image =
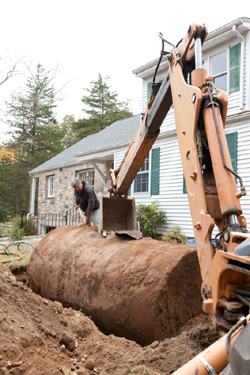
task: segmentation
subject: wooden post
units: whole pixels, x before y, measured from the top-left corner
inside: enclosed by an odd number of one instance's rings
[[[91,213],[91,205],[93,202],[93,200],[91,199],[89,199],[87,211],[86,220],[86,224],[89,224],[89,221]]]

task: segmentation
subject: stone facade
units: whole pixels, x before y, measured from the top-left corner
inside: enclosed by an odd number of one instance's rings
[[[98,164],[99,168],[106,179],[105,183],[96,169],[90,164],[85,163],[56,169],[40,173],[38,188],[38,213],[59,214],[63,214],[75,204],[74,191],[71,185],[71,181],[74,177],[78,178],[78,173],[81,171],[95,170],[94,186],[94,190],[98,198],[103,194],[107,194],[111,183],[109,175],[109,171],[112,166],[112,161],[109,161],[104,164]],[[54,197],[48,197],[48,178],[54,176]]]

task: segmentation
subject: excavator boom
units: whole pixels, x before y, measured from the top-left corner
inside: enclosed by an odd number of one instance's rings
[[[202,46],[208,33],[205,26],[192,24],[178,47],[173,48],[168,58],[169,62],[169,68],[162,84],[153,83],[152,92],[152,98],[144,114],[142,122],[128,149],[120,166],[117,170],[110,170],[113,184],[109,197],[103,197],[102,207],[104,201],[108,215],[104,216],[104,207],[99,231],[108,228],[115,231],[119,228],[132,232],[137,229],[136,220],[129,219],[134,223],[128,227],[123,219],[117,220],[117,212],[130,212],[136,213],[134,198],[127,198],[129,188],[144,160],[158,136],[161,125],[172,104],[174,105],[175,123],[188,197],[202,279],[203,311],[213,315],[214,323],[222,332],[228,331],[233,324],[242,316],[246,316],[249,306],[234,290],[239,288],[247,289],[250,285],[250,246],[243,245],[250,236],[246,228],[246,220],[241,215],[242,211],[239,198],[246,193],[241,179],[233,170],[224,129],[225,127],[228,101],[227,94],[215,87],[212,77],[208,77],[202,63]],[[216,224],[219,232],[216,238],[216,245],[212,241],[212,232]],[[235,176],[241,181],[241,193],[237,191]],[[125,209],[120,211],[121,201],[124,208],[127,203],[134,209],[129,211]],[[237,253],[237,245],[241,246]]]
[[[134,198],[128,198],[128,191],[146,157],[151,149],[159,134],[161,126],[173,102],[171,91],[170,71],[168,70],[163,82],[159,85],[153,83],[153,88],[152,97],[143,115],[141,124],[126,152],[125,156],[118,169],[110,171],[112,181],[112,185],[108,196],[102,196],[100,207],[99,232],[114,231],[119,231],[123,230],[123,232],[133,236],[137,229],[135,202]],[[203,43],[207,34],[207,30],[205,26],[199,26],[191,24],[177,51],[176,51],[179,61],[193,66],[195,57],[195,51],[193,38],[199,34]]]
[[[142,122],[131,143],[120,166],[117,170],[110,170],[113,186],[110,194],[118,196],[126,195],[130,187],[140,168],[158,136],[160,131],[160,128],[173,102],[172,100],[170,76],[170,72],[168,71],[162,83],[158,92],[154,88],[158,86],[153,84],[153,93],[152,98],[144,112]],[[192,24],[180,45],[177,54],[180,61],[185,62],[192,63],[194,59],[194,45],[193,40],[199,29],[203,36],[202,43],[207,35],[207,31],[205,27],[198,27],[194,24]]]

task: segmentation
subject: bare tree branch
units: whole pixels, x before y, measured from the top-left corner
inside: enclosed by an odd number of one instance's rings
[[[23,73],[19,71],[17,71],[17,66],[22,62],[23,58],[24,57],[21,57],[13,63],[10,58],[10,61],[11,63],[9,69],[5,74],[7,74],[4,76],[6,77],[1,80],[0,81],[0,86],[4,83],[10,78],[17,75],[18,75]],[[7,67],[5,67],[0,73],[1,74],[6,71]]]

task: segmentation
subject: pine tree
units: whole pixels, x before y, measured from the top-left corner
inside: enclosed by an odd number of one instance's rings
[[[86,117],[75,122],[72,127],[78,136],[79,140],[91,134],[98,132],[118,120],[132,116],[128,101],[122,102],[118,101],[118,95],[117,91],[111,91],[111,88],[108,83],[109,77],[103,78],[99,73],[97,81],[90,81],[91,87],[86,89],[87,95],[83,95],[82,101],[86,106],[83,110],[87,116]]]
[[[63,147],[66,148],[71,146],[75,143],[79,141],[78,136],[76,133],[75,134],[72,128],[73,125],[76,121],[74,115],[66,115],[60,124],[61,129],[64,131],[65,135],[62,141]]]
[[[53,111],[56,106],[57,99],[52,82],[55,76],[53,72],[45,70],[40,63],[36,68],[36,74],[28,76],[24,92],[12,94],[10,103],[6,103],[8,119],[7,122],[13,130],[10,134],[11,138],[10,143],[12,148],[18,150],[21,161],[27,164],[27,168],[30,170],[62,151],[61,141],[65,133],[56,122],[55,116]]]
[[[55,77],[55,71],[48,71],[43,68],[41,64],[37,64],[35,75],[30,72],[23,92],[16,92],[12,94],[10,102],[6,103],[7,113],[7,122],[13,130],[9,133],[11,137],[8,146],[15,154],[15,162],[11,163],[6,159],[6,164],[2,163],[2,178],[8,182],[11,180],[15,190],[8,191],[4,183],[5,188],[0,197],[0,207],[5,195],[10,195],[12,204],[9,208],[10,213],[14,209],[17,214],[20,214],[22,210],[28,211],[29,193],[29,177],[28,172],[57,154],[63,150],[63,145],[60,143],[66,133],[57,123],[54,113],[57,101],[56,93],[53,84],[53,80]]]
[[[14,156],[13,151],[7,149],[5,145],[0,145],[0,155],[1,153],[0,162],[0,218],[0,222],[4,221],[10,216],[14,215],[16,210],[16,206],[15,205],[17,201],[16,196],[17,196],[16,189],[16,181],[18,181],[18,176],[15,175],[16,171],[13,167],[16,161],[16,156]]]

